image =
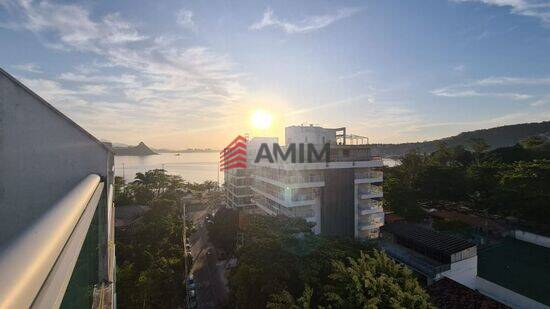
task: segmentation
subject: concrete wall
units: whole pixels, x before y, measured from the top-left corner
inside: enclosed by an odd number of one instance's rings
[[[450,270],[444,272],[440,275],[447,277],[472,289],[476,289],[477,265],[477,254],[476,256],[453,263],[451,263]]]
[[[502,303],[513,308],[531,308],[536,309],[541,308],[550,308],[545,305],[527,297],[505,288],[501,286],[490,281],[484,279],[480,277],[477,277],[477,290],[481,293]]]
[[[113,159],[112,154],[94,138],[66,117],[35,95],[0,69],[0,246],[4,245],[44,213],[49,207],[89,174],[94,173],[106,177],[112,169]],[[107,182],[105,187],[110,187]]]
[[[317,126],[290,126],[285,128],[285,144],[287,145],[290,143],[310,143],[318,145],[326,143],[336,144],[336,131],[333,129],[327,129]]]
[[[514,230],[511,234],[512,237],[519,240],[548,248],[550,248],[550,238],[548,237],[532,233],[519,230]]]

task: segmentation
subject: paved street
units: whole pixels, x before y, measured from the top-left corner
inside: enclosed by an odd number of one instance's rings
[[[224,300],[228,292],[223,279],[223,270],[225,265],[225,261],[221,262],[217,262],[217,256],[214,247],[208,241],[208,237],[206,228],[203,222],[207,212],[205,211],[199,211],[192,214],[193,220],[199,229],[190,238],[191,245],[191,250],[194,260],[194,264],[191,271],[198,285],[198,308],[217,308],[217,305]],[[212,254],[208,255],[207,253],[210,248]]]

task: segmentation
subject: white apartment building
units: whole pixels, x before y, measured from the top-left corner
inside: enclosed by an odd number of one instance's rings
[[[383,166],[381,158],[371,156],[364,137],[345,135],[345,128],[331,129],[310,125],[308,126],[293,126],[285,128],[285,144],[312,144],[320,148],[326,143],[330,144],[330,156],[328,161],[316,162],[294,163],[286,161],[270,162],[263,160],[257,163],[254,160],[261,144],[266,142],[272,150],[272,144],[277,142],[277,138],[254,138],[248,141],[248,164],[246,169],[226,172],[226,187],[229,200],[234,197],[234,186],[228,183],[234,182],[233,173],[246,175],[250,187],[245,190],[247,200],[242,200],[243,204],[235,203],[233,199],[228,204],[235,207],[244,207],[249,210],[254,209],[251,204],[264,213],[271,215],[283,215],[303,218],[309,222],[315,223],[314,232],[327,235],[352,237],[364,239],[377,238],[379,234],[379,229],[384,223],[384,214],[381,201],[383,195],[382,186],[383,174],[381,170]]]
[[[226,200],[226,206],[234,208],[241,209],[248,212],[254,212],[257,208],[255,204],[251,201],[253,194],[251,188],[252,180],[250,167],[254,160],[258,148],[261,143],[267,143],[272,144],[278,142],[278,138],[258,137],[251,140],[247,137],[238,137],[229,144],[221,153],[230,158],[229,161],[234,160],[234,162],[242,161],[235,158],[240,157],[246,160],[246,167],[239,167],[224,169],[224,177]],[[245,153],[237,154],[233,154],[241,150]]]

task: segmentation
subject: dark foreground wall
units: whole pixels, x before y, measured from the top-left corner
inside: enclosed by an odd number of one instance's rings
[[[113,161],[113,155],[103,144],[41,98],[4,71],[0,70],[0,247],[18,235],[40,217],[56,202],[88,175],[94,173],[103,177],[108,188]],[[99,122],[102,116],[98,115]]]

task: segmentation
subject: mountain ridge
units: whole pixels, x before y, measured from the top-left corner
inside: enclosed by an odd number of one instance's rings
[[[541,136],[550,137],[550,121],[542,121],[544,122],[525,123],[495,127],[487,129],[482,129],[471,131],[462,132],[456,135],[430,141],[406,143],[386,144],[370,144],[373,155],[385,157],[400,157],[413,150],[423,153],[430,153],[436,150],[438,143],[444,142],[448,147],[453,147],[459,145],[467,146],[473,138],[483,138],[489,145],[491,150],[498,148],[512,146],[522,140],[532,136]]]

